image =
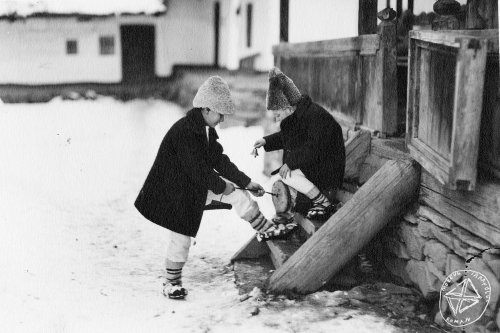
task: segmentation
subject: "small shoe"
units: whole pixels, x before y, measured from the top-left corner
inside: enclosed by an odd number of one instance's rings
[[[276,227],[274,226],[268,229],[267,231],[263,232],[257,232],[256,237],[259,242],[265,241],[273,239],[281,239],[283,238],[296,228],[297,226],[296,222],[292,222],[285,225],[286,224],[278,224]]]
[[[188,293],[186,289],[180,285],[178,285],[166,284],[163,290],[164,297],[165,296],[166,296],[171,299],[184,299],[187,295]]]
[[[309,219],[314,220],[321,221],[325,221],[331,217],[337,210],[337,206],[333,204],[331,204],[327,206],[326,207],[320,204],[316,205],[309,209],[309,210],[306,217]]]
[[[272,222],[276,225],[284,224],[285,225],[289,224],[294,222],[294,214],[281,215],[281,214],[272,218]]]

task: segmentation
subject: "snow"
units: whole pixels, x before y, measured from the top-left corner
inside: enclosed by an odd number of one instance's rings
[[[165,6],[163,5],[161,0],[122,0],[118,1],[112,0],[0,0],[0,15],[9,14],[15,12],[20,15],[28,15],[37,12],[66,13],[72,13],[76,12],[86,14],[98,14],[121,13],[128,12],[135,13],[139,12],[152,13],[165,10]]]
[[[331,293],[322,292],[311,295],[305,301],[281,300],[265,305],[254,297],[240,303],[233,273],[224,269],[230,258],[253,234],[251,228],[231,211],[210,211],[205,213],[201,228],[184,271],[184,284],[190,292],[185,301],[168,300],[161,293],[167,236],[165,230],[145,220],[133,207],[133,202],[150,168],[163,135],[173,123],[183,115],[182,110],[174,104],[156,100],[122,102],[101,96],[97,101],[65,101],[57,99],[45,104],[0,104],[0,265],[2,272],[0,279],[0,332],[233,332],[305,332],[395,332],[395,328],[385,323],[383,318],[333,306]],[[272,187],[270,181],[262,174],[263,154],[256,158],[250,155],[253,142],[264,134],[260,127],[234,127],[219,130],[220,139],[228,154],[239,167],[268,190]],[[273,214],[270,197],[265,196],[259,200],[266,216]],[[249,314],[255,306],[260,306],[260,313],[255,316]]]

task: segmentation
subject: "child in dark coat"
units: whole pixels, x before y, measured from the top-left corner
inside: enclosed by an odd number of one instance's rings
[[[240,217],[251,224],[260,238],[267,239],[280,236],[281,231],[270,221],[263,216],[257,204],[249,195],[247,191],[235,190],[235,185],[252,191],[255,196],[262,196],[265,190],[237,168],[223,152],[222,146],[217,142],[218,136],[214,127],[224,120],[225,115],[234,114],[234,106],[227,83],[217,76],[209,78],[199,89],[193,101],[194,108],[172,126],[164,137],[153,165],[135,202],[136,209],[147,219],[169,230],[169,242],[166,261],[167,279],[164,290],[165,297],[181,299],[187,295],[186,289],[182,287],[182,268],[187,260],[192,238],[197,234],[205,207],[213,200],[231,204]]]
[[[272,174],[278,173],[284,183],[306,196],[312,201],[312,206],[307,213],[308,219],[325,220],[336,210],[324,193],[340,188],[343,180],[345,165],[345,147],[341,127],[325,109],[313,102],[309,96],[301,94],[291,79],[284,74],[277,68],[273,68],[269,73],[269,86],[267,94],[267,109],[273,111],[276,121],[280,121],[280,131],[258,140],[254,144],[255,148],[263,147],[267,151],[283,149],[283,165]]]

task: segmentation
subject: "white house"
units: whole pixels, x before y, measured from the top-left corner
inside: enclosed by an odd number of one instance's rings
[[[111,83],[146,80],[156,77],[171,76],[173,65],[213,65],[237,70],[244,59],[251,59],[253,68],[266,72],[273,64],[272,46],[282,41],[299,42],[357,36],[359,1],[329,0],[159,0],[156,12],[149,8],[143,12],[137,2],[134,13],[88,13],[88,9],[77,14],[66,12],[70,9],[55,12],[52,7],[41,13],[27,13],[23,16],[7,15],[0,16],[0,84],[26,84],[31,85],[77,83]]]
[[[150,14],[97,14],[36,13],[23,17],[5,15],[0,17],[0,84],[57,84],[87,82],[109,83],[169,76],[174,64],[205,64],[210,65],[214,63],[214,37],[212,3],[206,1],[188,0],[170,1],[167,10]]]

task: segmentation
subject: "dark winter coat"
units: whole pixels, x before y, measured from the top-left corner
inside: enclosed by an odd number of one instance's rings
[[[195,237],[199,228],[202,217],[208,190],[220,195],[224,191],[226,182],[220,177],[222,176],[241,187],[246,187],[251,179],[238,169],[223,152],[222,146],[217,142],[218,136],[214,128],[209,128],[209,143],[206,134],[205,122],[199,109],[192,109],[181,119],[174,124],[167,133],[162,141],[154,163],[135,202],[135,206],[142,215],[150,221],[175,232],[189,236]]]
[[[308,179],[323,191],[333,188],[339,188],[342,184],[345,166],[345,147],[341,127],[325,109],[313,102],[309,96],[303,95],[294,113],[280,122],[280,131],[265,137],[266,143],[263,148],[268,151],[284,149],[283,162],[287,164],[291,170],[300,169]]]

